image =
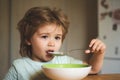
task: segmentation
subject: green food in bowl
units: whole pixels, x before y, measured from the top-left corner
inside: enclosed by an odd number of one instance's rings
[[[78,68],[89,67],[89,65],[83,64],[44,64],[43,67],[46,68]]]

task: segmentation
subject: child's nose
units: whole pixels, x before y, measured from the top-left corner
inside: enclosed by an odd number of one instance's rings
[[[48,46],[55,46],[55,41],[54,40],[50,40],[48,44]]]

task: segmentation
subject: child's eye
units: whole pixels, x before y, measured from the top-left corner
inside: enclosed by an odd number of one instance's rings
[[[56,40],[60,40],[62,38],[58,36],[55,37]]]
[[[44,39],[48,38],[48,36],[41,36],[41,38],[45,38]]]

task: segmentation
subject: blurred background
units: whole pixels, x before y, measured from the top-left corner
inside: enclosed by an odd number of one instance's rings
[[[68,16],[70,21],[70,26],[69,31],[61,49],[63,51],[65,51],[73,49],[87,49],[88,47],[88,45],[91,39],[95,38],[99,38],[100,39],[106,44],[107,48],[104,61],[103,67],[100,73],[102,74],[109,73],[120,73],[120,35],[119,37],[120,31],[120,0],[0,0],[0,80],[2,79],[8,70],[10,66],[13,61],[14,60],[20,57],[19,52],[19,47],[20,41],[19,34],[16,28],[17,26],[18,21],[22,18],[27,10],[32,7],[41,6],[45,6],[61,8]],[[84,55],[80,57],[86,59],[90,56],[88,56]]]

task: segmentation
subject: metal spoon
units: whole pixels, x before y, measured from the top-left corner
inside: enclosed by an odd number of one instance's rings
[[[55,56],[64,56],[66,54],[63,52],[58,52],[60,51],[56,52],[48,52],[51,54]],[[69,53],[73,53],[72,52],[81,50],[84,51],[86,49],[72,49],[66,52],[69,56]]]
[[[66,55],[62,52],[48,52],[51,54],[55,56],[63,56]]]

